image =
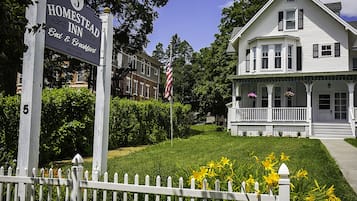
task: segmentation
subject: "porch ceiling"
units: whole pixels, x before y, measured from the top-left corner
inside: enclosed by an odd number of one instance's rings
[[[357,79],[357,71],[344,71],[342,72],[317,72],[301,73],[303,72],[297,73],[291,73],[271,74],[239,75],[233,75],[229,76],[230,81],[231,80],[240,83],[265,82],[273,82],[296,81],[302,81],[309,82],[319,80],[335,80],[356,81]]]

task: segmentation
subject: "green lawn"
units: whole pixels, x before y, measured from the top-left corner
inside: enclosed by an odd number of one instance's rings
[[[345,141],[356,147],[357,147],[357,139],[355,138],[347,138],[349,139],[345,139]]]
[[[251,153],[255,153],[260,159],[275,151],[277,155],[283,152],[291,157],[287,164],[291,172],[303,168],[307,170],[309,174],[308,176],[317,179],[320,184],[334,185],[336,189],[336,195],[340,197],[342,201],[357,201],[357,196],[344,179],[334,160],[330,157],[326,150],[319,140],[292,138],[264,137],[232,137],[228,133],[215,131],[215,126],[195,126],[191,128],[197,134],[187,139],[175,139],[172,148],[169,141],[148,147],[144,149],[125,156],[116,157],[108,159],[108,173],[112,176],[116,171],[120,176],[119,182],[122,182],[124,173],[128,173],[131,182],[136,172],[140,177],[141,184],[146,174],[151,176],[151,183],[153,183],[155,175],[160,175],[162,179],[168,176],[173,176],[173,181],[177,181],[180,176],[189,175],[192,171],[212,160],[218,160],[223,156],[227,157],[235,161],[239,164],[251,159]],[[87,161],[85,167],[91,169],[91,164]]]

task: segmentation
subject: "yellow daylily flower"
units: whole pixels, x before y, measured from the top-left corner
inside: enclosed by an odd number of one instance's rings
[[[224,166],[229,164],[230,160],[226,157],[222,157],[220,162],[222,162],[220,163]]]
[[[303,178],[307,179],[308,178],[307,175],[308,177],[308,172],[306,170],[302,169],[300,169],[296,174],[296,178],[299,179]]]
[[[214,161],[211,161],[208,163],[208,167],[212,169],[216,167],[216,163]]]
[[[269,186],[273,186],[277,185],[280,177],[278,176],[280,175],[275,172],[270,173],[268,176],[263,176],[263,177],[265,181]]]
[[[263,167],[264,165],[265,170],[269,170],[272,171],[275,169],[273,168],[276,163],[272,163],[272,161],[268,159],[262,162]]]
[[[283,151],[280,156],[280,160],[283,161],[289,161],[289,156],[285,155],[285,154]]]

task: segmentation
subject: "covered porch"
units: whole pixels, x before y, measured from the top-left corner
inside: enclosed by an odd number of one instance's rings
[[[356,84],[357,80],[357,72],[347,72],[311,73],[293,73],[289,74],[257,75],[232,76],[233,84],[232,102],[227,104],[228,110],[228,117],[227,126],[233,135],[240,135],[257,136],[261,135],[284,136],[293,136],[312,137],[316,136],[320,133],[336,133],[335,129],[339,132],[344,133],[344,137],[355,137],[357,113],[356,102],[357,88]]]

